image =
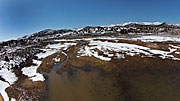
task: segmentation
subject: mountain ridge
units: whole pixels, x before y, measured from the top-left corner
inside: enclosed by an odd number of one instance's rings
[[[121,29],[133,28],[144,27],[150,27],[155,28],[153,27],[162,28],[168,28],[168,29],[170,28],[174,30],[175,29],[180,29],[180,28],[179,24],[170,24],[166,22],[160,23],[162,22],[126,22],[128,23],[121,24],[117,24],[102,26],[87,26],[79,28],[71,29],[61,29],[59,30],[47,29],[34,33],[30,35],[26,35],[21,38],[27,38],[35,36],[39,37],[49,35],[61,34],[71,32],[71,34],[80,34],[84,33],[85,34],[90,33],[88,34],[93,33],[101,33],[99,34],[109,33],[113,32],[113,34],[115,30],[116,34],[118,31],[119,33]],[[149,28],[148,30],[150,30]]]
[[[99,26],[86,26],[78,28],[70,29],[56,29],[58,30],[52,29],[47,29],[41,30],[31,34],[28,34],[18,38],[6,40],[5,41],[1,41],[0,43],[12,40],[16,40],[23,39],[33,36],[36,36],[36,34],[39,38],[39,36],[43,36],[42,33],[46,33],[48,36],[49,35],[51,34],[47,34],[48,33],[50,32],[52,35],[54,33],[51,33],[51,32],[55,32],[57,34],[59,34],[67,32],[77,32],[89,27],[90,29],[90,27],[93,28],[103,28],[118,27],[128,27],[147,26],[156,27],[160,27],[164,28],[163,27],[176,29],[180,29],[180,24],[170,24],[166,22],[124,22],[126,23],[118,24],[103,25]]]

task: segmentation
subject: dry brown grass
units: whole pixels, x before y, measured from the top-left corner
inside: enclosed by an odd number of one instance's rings
[[[56,62],[52,59],[55,58],[60,58],[60,59],[59,63],[63,62],[66,58],[66,57],[63,53],[59,52],[58,52],[56,53],[55,53],[43,59],[42,58],[42,63],[38,69],[38,72],[42,71],[43,72],[50,72],[50,71],[55,63]]]
[[[35,82],[29,79],[25,79],[24,81],[23,79],[23,82],[19,84],[20,87],[25,89],[26,90],[39,89],[41,89],[44,85],[45,84],[40,81]]]
[[[110,71],[115,68],[115,66],[112,62],[104,61],[94,57],[83,56],[81,57],[77,57],[78,54],[77,53],[82,45],[77,45],[73,47],[70,47],[68,51],[67,52],[68,56],[70,57],[69,61],[68,61],[64,64],[63,68],[60,69],[59,72],[63,72],[64,70],[68,69],[68,66],[73,65],[71,66],[82,67],[87,64],[90,64],[94,67],[99,67],[106,71]]]
[[[136,56],[130,57],[132,56],[126,56],[126,58],[125,59],[117,60],[112,60],[113,63],[116,64],[117,70],[117,72],[121,72],[132,71],[130,72],[137,71],[135,72],[142,71],[155,71],[153,70],[168,72],[168,70],[173,71],[176,69],[180,69],[180,63],[179,61],[175,61],[170,59],[162,59],[158,57],[153,58],[147,57]]]
[[[24,97],[23,93],[24,95],[24,93],[28,96],[35,97],[39,99],[40,99],[40,97],[45,93],[43,93],[45,89],[45,83],[41,81],[39,81],[35,82],[31,80],[27,77],[23,75],[21,75],[16,82],[16,83],[7,88],[6,91],[8,94],[9,98],[15,98],[17,101],[20,97]]]
[[[48,72],[46,73],[50,72],[50,71],[55,63],[56,63],[53,59],[54,58],[60,58],[60,61],[58,62],[57,63],[61,63],[66,60],[66,56],[61,52],[63,50],[60,50],[60,52],[55,53],[43,59],[42,58],[42,63],[38,69],[38,72],[42,71],[43,72]],[[61,41],[60,43],[62,44],[67,43],[77,43],[74,41]]]
[[[158,58],[144,58],[136,56],[132,57],[128,57],[124,60],[115,60],[111,61],[115,64],[116,64],[117,70],[112,73],[112,74],[117,82],[117,85],[120,89],[120,94],[121,94],[129,100],[148,101],[155,101],[153,100],[158,99],[161,101],[168,101],[171,99],[179,99],[179,96],[177,96],[173,93],[179,94],[180,91],[178,87],[179,83],[180,62],[166,59],[165,60]],[[163,96],[166,95],[168,96]],[[150,98],[148,97],[151,96]]]
[[[74,47],[71,47],[71,49],[67,51],[67,53],[70,57],[69,61],[66,63],[64,67],[67,68],[68,68],[69,65],[77,66],[78,67],[82,67],[87,64],[90,64],[95,67],[99,67],[105,70],[106,71],[112,71],[114,69],[119,69],[119,66],[115,65],[118,64],[115,62],[110,61],[110,62],[105,61],[98,59],[94,57],[89,57],[85,56],[79,57],[77,59],[77,52],[82,45],[78,45]],[[133,66],[139,68],[137,67],[145,68],[150,66],[151,68],[149,69],[156,67],[163,67],[159,65],[162,65],[164,61],[170,64],[170,62],[177,62],[170,59],[166,59],[164,60],[156,56],[155,60],[162,63],[157,63],[157,66],[154,66],[154,64],[156,64],[153,60],[155,59],[153,58],[142,58],[141,55],[136,55],[138,56],[132,56],[134,57],[128,56],[124,56],[127,58],[123,59],[118,59],[119,63],[122,63],[120,68],[123,68],[128,67],[128,68]],[[119,40],[118,43],[124,43],[135,44],[151,48],[151,49],[155,49],[160,50],[169,51],[169,44],[176,45],[174,46],[178,45],[178,43],[164,42],[161,43],[157,42],[148,43],[139,41],[125,40]],[[93,39],[96,40],[112,42],[116,42],[114,40],[98,39]],[[98,54],[103,56],[106,57],[108,57],[102,53],[104,52],[97,50],[95,51],[98,51]],[[180,57],[180,55],[178,54],[175,55],[174,53],[171,54],[175,56],[176,57]],[[111,54],[115,54],[115,52],[112,52],[110,51]],[[118,60],[112,57],[113,61],[116,60]],[[169,65],[167,65],[167,67],[172,67]],[[176,50],[179,51],[180,51],[180,49]],[[176,64],[180,65],[177,63],[176,63]]]
[[[27,77],[23,75],[21,75],[16,82],[16,83],[7,88],[6,91],[8,94],[9,98],[15,98],[17,101],[20,97],[24,97],[23,93],[24,94],[25,92],[26,96],[37,98],[40,99],[40,97],[45,93],[43,93],[45,89],[45,83],[41,81],[37,81],[35,82],[31,80]]]

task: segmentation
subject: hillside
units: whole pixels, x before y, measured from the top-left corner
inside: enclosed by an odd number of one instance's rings
[[[179,78],[180,62],[180,26],[166,23],[161,23],[157,22],[153,23],[141,22],[143,23],[132,22],[128,23],[105,26],[89,26],[77,29],[66,29],[56,30],[48,29],[29,35],[23,37],[16,40],[11,40],[0,43],[0,89],[0,93],[5,100],[5,101],[12,100],[22,101],[39,100],[51,100],[49,101],[62,100],[71,101],[75,99],[81,101],[99,101],[100,98],[103,101],[119,101],[120,99],[123,101],[150,101],[154,100],[163,101],[167,101],[171,100],[175,101],[180,100],[180,89],[178,88],[180,85]]]

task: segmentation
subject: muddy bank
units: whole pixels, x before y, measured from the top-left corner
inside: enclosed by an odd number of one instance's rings
[[[41,81],[39,81],[35,82],[24,76],[20,76],[17,82],[18,83],[16,83],[12,85],[8,88],[7,87],[6,92],[8,92],[9,99],[10,98],[14,98],[18,101],[28,101],[33,100],[37,101],[41,99],[42,99],[42,98],[44,95],[45,87],[45,83]]]

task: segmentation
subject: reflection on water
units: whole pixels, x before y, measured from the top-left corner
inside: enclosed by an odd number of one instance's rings
[[[102,77],[100,73],[101,72],[96,71],[86,72],[84,71],[71,68],[70,71],[63,72],[62,74],[57,74],[57,73],[53,71],[50,75],[49,80],[49,89],[50,101],[100,101],[98,100],[105,101],[112,101],[114,100],[117,93],[117,91],[113,86],[113,82],[110,77],[106,76]]]
[[[48,87],[49,85],[49,100],[52,101],[180,101],[180,73],[179,71],[173,72],[175,71],[170,71],[166,73],[159,71],[143,71],[123,72],[119,75],[113,76],[109,76],[112,74],[107,74],[98,69],[89,69],[85,70],[73,67],[71,67],[66,71],[61,74],[57,74],[56,72],[52,72],[50,73]]]

